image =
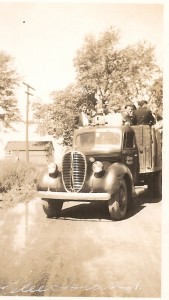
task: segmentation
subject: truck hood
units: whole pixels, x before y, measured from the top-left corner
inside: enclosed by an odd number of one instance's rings
[[[78,151],[82,153],[87,156],[91,156],[108,157],[119,157],[117,156],[121,155],[121,149],[113,148],[115,147],[110,147],[105,145],[104,147],[100,147],[96,146],[92,148],[86,147],[81,148],[79,147],[74,148],[73,150]]]

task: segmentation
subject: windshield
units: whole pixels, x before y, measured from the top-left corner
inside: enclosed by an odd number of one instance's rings
[[[103,131],[101,132],[98,131],[94,132],[89,132],[83,133],[77,136],[75,141],[76,147],[97,147],[105,145],[117,148],[119,148],[121,144],[121,136],[120,131],[108,132]]]

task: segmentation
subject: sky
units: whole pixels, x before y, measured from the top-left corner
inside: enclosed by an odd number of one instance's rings
[[[52,1],[31,1],[9,2],[0,0],[0,51],[4,51],[14,58],[14,66],[23,80],[35,89],[33,92],[35,98],[41,99],[43,101],[49,101],[49,95],[51,91],[63,89],[75,80],[76,75],[73,60],[76,55],[76,51],[82,46],[85,36],[92,33],[96,36],[111,26],[115,27],[120,31],[121,37],[120,42],[122,46],[145,40],[155,46],[155,52],[158,64],[162,66],[163,46],[163,7],[162,2],[157,1],[145,2],[145,1],[130,3],[131,2],[95,1],[62,2]],[[21,84],[19,94],[18,94],[20,105],[24,105],[26,95],[24,93],[26,87]]]

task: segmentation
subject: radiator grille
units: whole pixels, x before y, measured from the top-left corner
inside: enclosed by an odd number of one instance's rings
[[[66,153],[63,158],[62,165],[62,177],[65,189],[69,192],[79,192],[82,188],[85,180],[86,172],[86,161],[85,156],[81,153],[77,151],[72,151],[67,153]]]

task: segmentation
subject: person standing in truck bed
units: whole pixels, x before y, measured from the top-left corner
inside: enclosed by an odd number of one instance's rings
[[[127,103],[124,108],[123,112],[122,113],[123,121],[123,125],[133,125],[132,121],[133,113],[136,108],[134,104],[130,103]]]
[[[79,113],[75,118],[74,123],[74,128],[76,129],[80,127],[90,126],[89,125],[90,121],[89,119],[89,115],[87,109],[87,105],[82,105],[82,106]]]
[[[134,109],[132,120],[132,124],[135,125],[147,125],[151,126],[155,124],[155,119],[152,114],[151,110],[147,108],[147,101],[145,100],[141,100],[139,104],[139,108],[135,110]]]

